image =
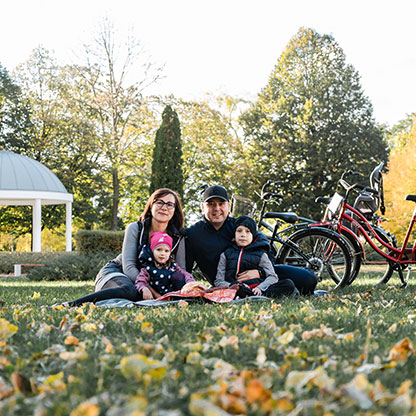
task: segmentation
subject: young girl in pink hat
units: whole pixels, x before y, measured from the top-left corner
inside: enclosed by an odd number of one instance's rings
[[[139,259],[143,265],[136,279],[135,287],[145,300],[156,298],[167,293],[180,290],[186,283],[195,281],[192,275],[184,270],[176,263],[171,255],[172,245],[173,240],[169,235],[163,232],[153,232],[150,238],[150,245],[145,246],[140,254]]]

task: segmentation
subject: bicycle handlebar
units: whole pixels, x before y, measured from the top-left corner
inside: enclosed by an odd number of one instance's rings
[[[350,169],[350,170],[347,171],[342,174],[341,179],[344,180],[345,178],[346,177],[350,175],[358,176],[362,176],[362,174],[360,172],[356,171],[354,171]]]
[[[347,192],[349,192],[354,189],[358,189],[371,193],[375,195],[378,195],[379,193],[378,191],[363,185],[356,183],[352,185],[349,185],[342,177],[339,181],[340,185],[345,188]]]
[[[282,181],[273,181],[270,179],[266,181],[262,187],[261,192],[260,198],[263,200],[268,200],[274,198],[279,198],[279,199],[283,198],[283,195],[277,193],[265,191],[269,188],[277,185],[283,183]]]
[[[262,193],[261,198],[263,200],[270,200],[274,198],[279,199],[283,198],[283,195],[277,193],[269,192],[264,192],[266,193]]]

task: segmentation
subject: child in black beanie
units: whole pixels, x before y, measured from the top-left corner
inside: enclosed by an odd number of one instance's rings
[[[273,296],[273,290],[272,285],[278,282],[278,278],[275,272],[267,253],[269,250],[269,242],[264,236],[258,234],[256,223],[253,219],[247,216],[239,216],[235,222],[235,237],[233,246],[228,248],[221,254],[218,266],[216,278],[214,284],[217,287],[228,287],[235,284],[239,284],[239,289],[236,295],[240,297],[258,295]],[[238,276],[243,272],[255,269],[264,271],[265,278],[256,278],[247,280],[243,282],[238,281]]]

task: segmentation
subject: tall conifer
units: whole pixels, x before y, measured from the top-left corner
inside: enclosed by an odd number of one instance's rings
[[[183,183],[182,160],[182,148],[180,124],[177,113],[168,104],[164,110],[162,116],[162,122],[156,134],[155,140],[155,144],[153,152],[152,169],[150,191],[152,192],[159,188],[169,188],[177,192],[183,198]]]

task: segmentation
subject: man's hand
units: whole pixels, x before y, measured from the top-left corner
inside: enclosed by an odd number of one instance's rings
[[[260,278],[260,274],[258,270],[256,269],[251,269],[253,270],[249,270],[239,273],[237,276],[237,280],[241,282],[244,281],[255,278]]]
[[[152,300],[153,298],[152,292],[151,292],[149,288],[146,287],[142,289],[142,295],[144,300]]]
[[[261,289],[257,286],[257,287],[252,288],[252,292],[257,296],[261,296],[262,294],[262,293]]]

